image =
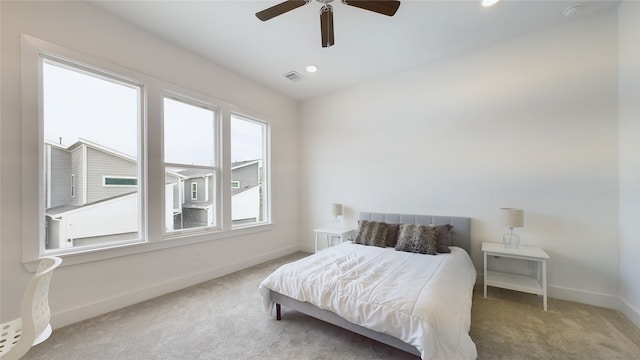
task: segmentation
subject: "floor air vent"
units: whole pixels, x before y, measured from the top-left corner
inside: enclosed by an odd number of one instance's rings
[[[291,71],[283,75],[285,77],[290,80],[294,82],[302,80],[303,78],[300,74],[295,71]]]

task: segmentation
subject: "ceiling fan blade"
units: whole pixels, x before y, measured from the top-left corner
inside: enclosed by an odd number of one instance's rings
[[[396,12],[400,5],[400,1],[386,0],[342,0],[345,4],[389,16],[393,16]]]
[[[331,5],[326,5],[321,8],[320,15],[321,33],[322,47],[329,47],[334,45],[334,36],[333,17],[333,13]]]
[[[311,0],[288,0],[256,13],[256,17],[261,20],[265,21],[307,4]]]

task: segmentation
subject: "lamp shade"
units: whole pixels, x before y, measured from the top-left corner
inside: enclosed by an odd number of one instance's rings
[[[343,205],[341,204],[331,204],[331,213],[333,217],[341,216],[343,213]]]
[[[518,228],[524,226],[524,213],[523,209],[511,208],[501,208],[502,222],[505,227],[512,228]]]

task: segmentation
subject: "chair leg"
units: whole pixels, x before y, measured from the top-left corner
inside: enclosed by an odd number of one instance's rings
[[[277,320],[281,320],[281,305],[278,303],[276,303],[276,316]]]

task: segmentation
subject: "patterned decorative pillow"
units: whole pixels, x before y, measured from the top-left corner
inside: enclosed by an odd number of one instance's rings
[[[399,228],[398,241],[394,250],[401,251],[435,255],[437,254],[437,244],[438,230],[437,226],[432,225],[401,224]]]
[[[448,246],[451,242],[451,236],[450,231],[454,225],[446,224],[444,225],[437,225],[438,231],[437,243],[436,248],[438,253],[450,253],[451,251]]]
[[[381,222],[371,221],[365,220],[360,220],[357,232],[353,242],[356,244],[371,245],[371,246],[386,247],[386,241],[389,228],[387,223]]]

